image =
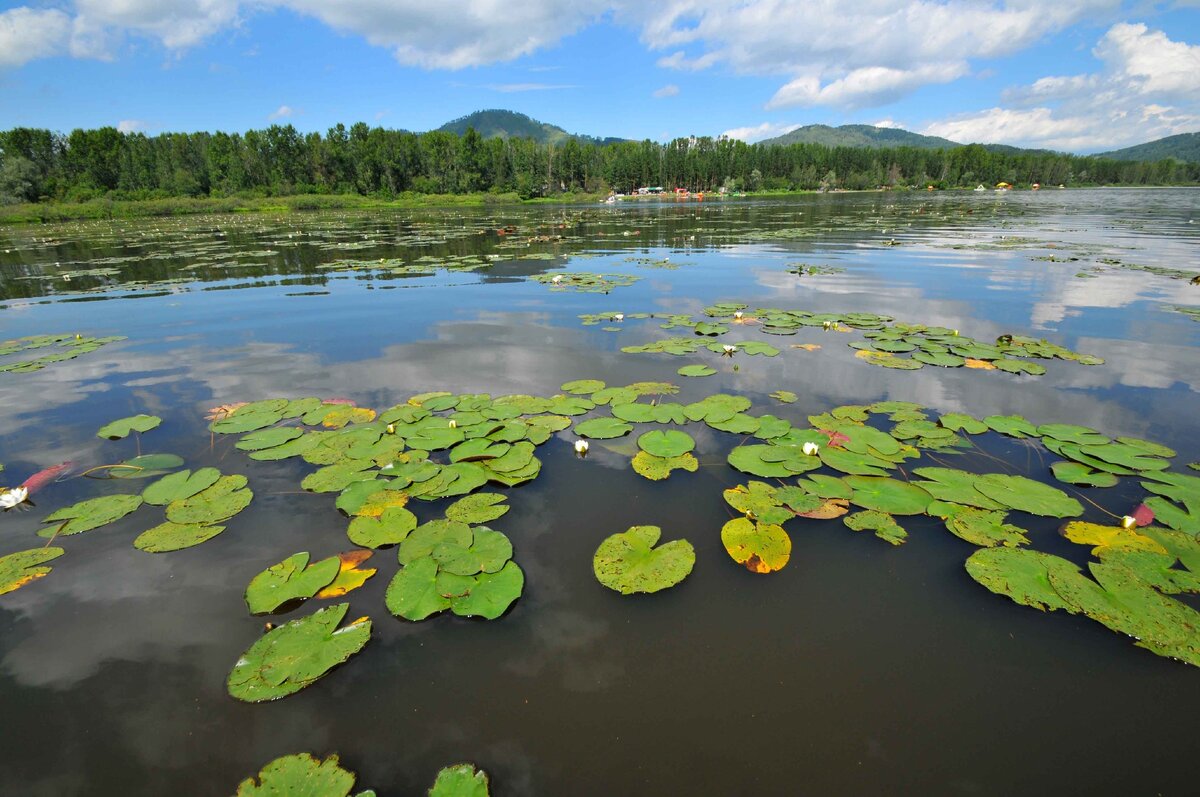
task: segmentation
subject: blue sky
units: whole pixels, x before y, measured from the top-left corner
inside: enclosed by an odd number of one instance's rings
[[[245,130],[279,122],[321,132],[341,120],[423,131],[480,108],[509,108],[581,133],[662,140],[685,135],[729,135],[754,140],[803,124],[882,123],[965,141],[987,141],[1093,152],[1200,128],[1200,0],[1124,3],[1117,0],[924,0],[672,0],[651,4],[617,0],[387,0],[66,0],[41,2],[0,3],[0,129],[22,124],[61,130],[108,125],[151,133],[176,130]]]

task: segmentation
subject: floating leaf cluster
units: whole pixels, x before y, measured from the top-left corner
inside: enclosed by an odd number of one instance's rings
[[[0,372],[23,373],[38,371],[49,365],[74,359],[88,353],[93,352],[110,343],[126,340],[125,336],[92,337],[74,334],[54,334],[23,337],[0,342]],[[50,351],[32,359],[12,360],[12,356],[29,352],[49,349]]]
[[[560,291],[570,291],[607,294],[616,288],[630,286],[641,278],[634,275],[622,274],[605,274],[586,272],[558,272],[553,274],[539,274],[532,277],[534,281],[547,285],[553,290]]]
[[[357,774],[342,767],[336,753],[322,760],[307,753],[298,753],[279,757],[265,765],[257,775],[246,779],[239,784],[235,797],[349,797],[357,779]],[[433,785],[428,793],[429,797],[489,797],[489,779],[485,772],[468,763],[448,766],[439,771]],[[358,792],[357,797],[375,797],[375,791]]]

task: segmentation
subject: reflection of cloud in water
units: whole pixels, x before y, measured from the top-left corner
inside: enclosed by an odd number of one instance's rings
[[[1031,324],[1036,329],[1044,329],[1085,308],[1122,308],[1138,301],[1150,299],[1162,302],[1184,304],[1196,301],[1196,290],[1184,281],[1157,277],[1144,273],[1114,269],[1095,278],[1077,278],[1074,271],[1059,269],[1047,274],[1041,293],[1043,298],[1033,303],[1031,314]]]

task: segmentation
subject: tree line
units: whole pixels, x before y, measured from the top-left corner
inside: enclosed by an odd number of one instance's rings
[[[416,133],[359,124],[303,134],[287,124],[239,133],[123,133],[112,127],[59,133],[43,129],[17,128],[0,133],[0,203],[52,201],[341,194],[388,197],[407,192],[428,194],[511,193],[528,198],[578,192],[629,191],[641,186],[683,187],[693,191],[742,190],[866,189],[884,187],[971,187],[998,183],[1058,185],[1178,185],[1200,183],[1200,164],[1170,160],[1131,162],[1042,151],[1026,151],[970,145],[948,149],[831,147],[817,144],[764,145],[723,138],[680,138],[664,144],[647,140],[600,144],[572,139],[556,146],[518,138],[484,138],[471,128],[462,135],[445,132]]]

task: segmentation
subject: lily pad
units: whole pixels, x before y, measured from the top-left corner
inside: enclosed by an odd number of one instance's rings
[[[278,447],[302,436],[303,430],[296,427],[280,427],[264,429],[244,435],[235,443],[235,447],[241,450],[254,452]]]
[[[468,524],[474,524],[485,523],[498,518],[507,513],[511,507],[502,504],[507,500],[506,496],[495,493],[478,493],[461,498],[445,509],[446,519]]]
[[[657,481],[668,478],[673,470],[680,469],[690,472],[697,472],[700,463],[692,454],[688,453],[673,457],[662,457],[651,454],[645,451],[641,451],[632,459],[632,468],[639,474],[648,479]]]
[[[213,538],[225,530],[225,526],[207,526],[199,524],[178,524],[167,521],[140,534],[134,541],[134,547],[149,553],[161,553],[177,551],[196,546]]]
[[[625,435],[633,430],[633,426],[626,422],[613,417],[599,417],[580,422],[575,426],[574,431],[578,436],[594,439],[614,439]]]
[[[368,548],[377,548],[401,543],[417,527],[417,518],[410,510],[400,507],[385,509],[379,517],[364,516],[354,517],[346,533],[353,544]]]
[[[466,594],[450,597],[450,607],[452,612],[462,617],[480,617],[490,620],[498,619],[522,595],[524,584],[524,573],[515,562],[509,561],[497,572],[491,573],[485,572],[474,577],[474,584]]]
[[[186,499],[174,501],[167,505],[166,514],[168,520],[181,524],[199,524],[210,525],[227,520],[238,514],[252,501],[253,493],[247,486],[246,477],[241,475],[222,476],[212,486]]]
[[[689,377],[704,377],[714,375],[719,372],[710,366],[709,365],[690,365],[679,368],[677,372],[680,376]]]
[[[219,469],[208,467],[196,471],[186,470],[176,472],[163,477],[143,490],[142,498],[148,505],[165,506],[174,501],[189,498],[215,484],[221,475]]]
[[[578,395],[589,395],[605,388],[607,384],[601,380],[589,379],[581,379],[572,381],[562,384],[560,389],[567,393]]]
[[[311,598],[335,579],[339,572],[339,557],[330,557],[309,565],[309,553],[299,552],[261,572],[252,579],[245,592],[245,600],[251,614],[264,614],[273,612],[292,601]]]
[[[983,422],[992,430],[1015,438],[1036,437],[1038,433],[1037,429],[1027,420],[1020,416],[995,416],[984,417]]]
[[[65,552],[61,547],[43,547],[0,556],[0,595],[11,592],[50,573],[53,569],[43,564],[57,558]]]
[[[623,594],[652,593],[677,585],[689,575],[695,563],[695,552],[691,543],[683,539],[672,541],[656,547],[662,532],[658,526],[634,526],[624,532],[605,538],[593,556],[593,569],[598,581],[605,586]]]
[[[779,570],[787,564],[791,551],[791,539],[781,526],[752,521],[746,518],[735,518],[724,525],[721,532],[722,543],[729,554],[735,561],[754,573],[767,573]]]
[[[678,457],[693,450],[696,443],[690,435],[676,430],[654,430],[641,435],[637,441],[639,448],[652,455],[665,458]]]
[[[913,473],[928,480],[914,483],[939,500],[989,510],[1003,509],[1003,505],[989,498],[975,488],[976,475],[962,470],[938,467],[916,468]]]
[[[1056,462],[1051,465],[1051,469],[1056,479],[1062,482],[1079,486],[1108,487],[1115,486],[1119,480],[1117,476],[1111,473],[1103,471],[1096,471],[1084,464],[1075,462]]]
[[[1006,513],[1002,511],[990,511],[971,507],[967,507],[946,518],[947,529],[956,536],[972,544],[983,547],[1006,546],[1011,548],[1029,543],[1024,529],[1005,523]]]
[[[388,609],[394,615],[413,621],[419,621],[450,608],[450,599],[441,594],[437,584],[438,564],[430,554],[413,559],[399,570],[389,585],[385,597],[385,602]]]
[[[907,538],[907,532],[900,526],[896,522],[892,515],[885,512],[870,510],[865,510],[843,517],[843,523],[849,528],[856,531],[869,530],[873,531],[878,538],[897,546],[903,544]]]
[[[364,568],[360,566],[374,554],[370,550],[353,550],[338,554],[336,558],[338,562],[338,571],[333,581],[316,593],[315,597],[319,599],[327,599],[341,597],[361,586],[378,571],[373,568]]]
[[[1079,575],[1078,567],[1065,559],[1025,548],[990,547],[979,549],[966,560],[966,570],[971,577],[994,593],[1006,596],[1018,603],[1043,611],[1065,610],[1072,613],[1077,611],[1072,604],[1057,592],[1050,580],[1050,571],[1064,571],[1069,574]]]
[[[158,427],[161,423],[161,418],[157,416],[141,414],[113,421],[101,427],[97,433],[98,437],[114,440],[126,438],[131,432],[143,433]]]
[[[1073,499],[1057,488],[1020,476],[1000,474],[987,474],[978,477],[975,481],[976,488],[986,496],[1007,507],[1037,515],[1060,518],[1077,516],[1083,513],[1083,509],[1077,500]]]
[[[464,763],[444,768],[439,772],[433,786],[429,792],[427,797],[489,797],[489,781],[485,772],[477,769],[471,764]]]
[[[849,501],[858,506],[890,514],[910,515],[923,514],[932,498],[929,493],[917,486],[897,479],[850,475],[843,480],[854,490]]]
[[[119,479],[137,479],[153,477],[184,464],[184,460],[177,455],[166,453],[141,455],[125,461],[118,466],[111,468],[108,475],[112,478]]]
[[[314,614],[291,621],[272,630],[258,640],[240,657],[230,673],[226,684],[230,695],[245,702],[260,702],[278,699],[297,692],[313,683],[363,648],[370,639],[371,621],[365,617],[338,629],[349,608],[348,602],[318,610]]]
[[[1096,556],[1101,556],[1109,550],[1120,550],[1139,551],[1160,554],[1167,554],[1168,550],[1152,537],[1146,536],[1133,529],[1127,529],[1120,526],[1108,526],[1080,521],[1072,521],[1064,525],[1060,533],[1069,540],[1079,544],[1092,545],[1091,553]]]
[[[116,494],[83,501],[56,511],[45,518],[42,523],[57,524],[37,532],[41,537],[68,536],[92,530],[114,522],[133,512],[143,504],[143,499],[137,495]]]
[[[347,797],[355,783],[356,777],[354,773],[342,768],[336,753],[322,761],[306,753],[283,756],[272,761],[262,768],[257,778],[248,778],[239,784],[235,797]]]

